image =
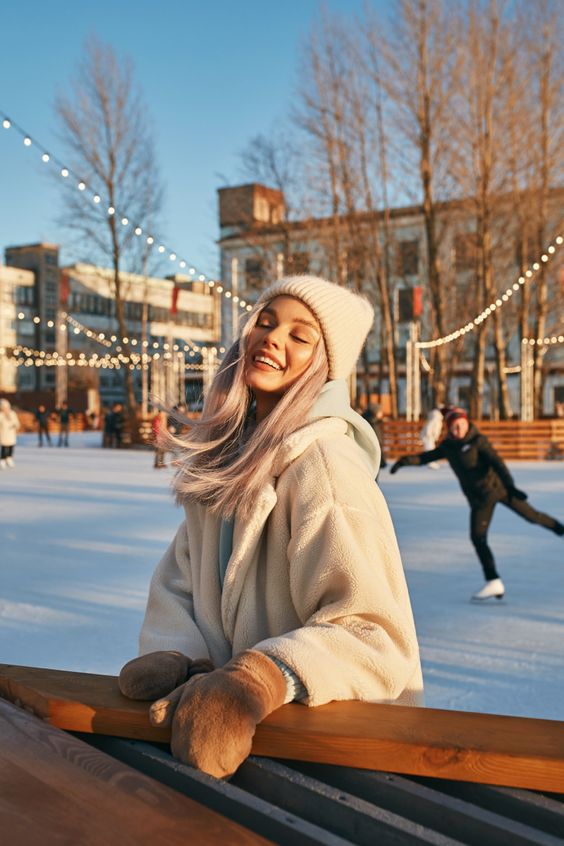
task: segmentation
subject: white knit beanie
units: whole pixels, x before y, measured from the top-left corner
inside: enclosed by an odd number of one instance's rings
[[[311,311],[319,322],[324,338],[329,364],[329,379],[338,379],[347,378],[353,369],[374,319],[374,310],[365,298],[345,288],[318,277],[305,275],[283,277],[265,290],[257,301],[257,305],[265,304],[278,296],[287,295],[301,300]]]

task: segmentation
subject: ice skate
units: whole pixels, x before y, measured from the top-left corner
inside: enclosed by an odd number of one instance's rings
[[[10,467],[14,467],[15,465],[15,463],[12,457],[7,457],[5,460],[7,466]]]
[[[483,601],[491,598],[502,599],[504,595],[504,584],[500,578],[495,578],[497,579],[488,580],[482,588],[471,596],[472,601]]]
[[[5,459],[1,459],[0,462],[0,470],[5,470],[7,467],[6,461]]]

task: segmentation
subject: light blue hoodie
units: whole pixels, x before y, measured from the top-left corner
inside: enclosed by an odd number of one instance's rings
[[[372,426],[350,406],[349,391],[345,379],[327,381],[322,390],[310,413],[309,422],[322,418],[333,417],[344,419],[348,423],[347,435],[353,439],[360,448],[369,470],[375,479],[379,471],[381,456],[381,448]]]

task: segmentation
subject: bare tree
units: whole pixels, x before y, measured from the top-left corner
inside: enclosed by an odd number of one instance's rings
[[[409,181],[410,188],[422,205],[427,262],[426,266],[427,286],[430,294],[432,331],[435,337],[447,335],[447,309],[448,301],[447,278],[441,261],[441,246],[444,232],[439,213],[439,202],[448,197],[451,189],[450,170],[454,152],[452,142],[452,112],[458,77],[458,38],[450,8],[438,0],[397,0],[394,9],[394,26],[388,28],[386,37],[382,39],[380,26],[373,26],[373,39],[383,42],[386,59],[384,77],[387,94],[391,104],[396,135],[396,154]],[[434,404],[443,404],[448,380],[449,359],[445,345],[433,349],[432,400]]]
[[[305,81],[300,92],[300,106],[295,118],[308,137],[318,168],[317,184],[326,201],[330,224],[326,231],[330,236],[327,246],[334,277],[342,284],[347,283],[367,294],[375,301],[382,344],[380,354],[386,364],[392,415],[397,417],[397,379],[390,277],[387,271],[387,242],[382,237],[382,213],[375,208],[376,184],[387,184],[384,132],[379,78],[367,73],[366,45],[359,36],[358,24],[346,25],[338,18],[325,16],[309,41],[302,77]],[[364,358],[364,391],[368,397],[371,391],[368,358]]]
[[[98,258],[110,261],[113,271],[113,293],[115,300],[117,323],[123,354],[128,357],[130,351],[125,312],[125,293],[121,273],[127,261],[137,263],[141,254],[140,240],[134,233],[133,226],[140,226],[143,230],[154,224],[162,203],[162,191],[146,109],[139,90],[134,81],[132,63],[128,60],[121,60],[109,46],[91,38],[86,44],[84,56],[74,82],[71,95],[58,97],[56,111],[68,153],[68,165],[84,182],[90,195],[94,192],[101,198],[98,204],[86,202],[84,195],[75,191],[65,193],[64,223],[81,237],[83,250]],[[125,379],[127,405],[132,413],[136,408],[132,372],[126,366]]]
[[[537,258],[543,252],[550,235],[549,203],[551,188],[560,183],[563,175],[564,157],[562,151],[564,140],[564,92],[563,75],[564,69],[562,43],[561,7],[550,0],[531,0],[523,11],[535,22],[534,31],[527,40],[526,48],[530,75],[530,107],[533,118],[532,122],[535,132],[535,142],[532,148],[532,182],[534,194],[535,222],[534,245]],[[541,338],[546,335],[549,298],[549,272],[542,263],[535,286],[534,337]],[[534,402],[536,415],[542,414],[544,382],[543,356],[546,349],[541,345],[536,345],[534,352]]]

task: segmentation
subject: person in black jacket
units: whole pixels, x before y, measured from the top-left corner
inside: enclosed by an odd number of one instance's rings
[[[470,536],[481,563],[486,581],[485,585],[472,596],[473,600],[484,600],[493,597],[502,599],[505,589],[497,571],[493,555],[487,541],[487,534],[496,504],[500,502],[528,521],[551,530],[560,536],[564,535],[564,525],[554,518],[536,510],[527,501],[527,494],[515,487],[514,481],[507,467],[488,440],[469,420],[466,411],[460,408],[453,408],[448,411],[445,417],[449,435],[434,449],[413,455],[402,456],[389,470],[393,475],[402,467],[408,465],[423,465],[446,458],[457,477],[471,508],[470,525]]]

